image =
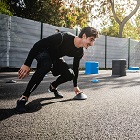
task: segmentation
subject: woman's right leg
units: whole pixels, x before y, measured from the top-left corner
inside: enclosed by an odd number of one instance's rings
[[[40,53],[38,57],[37,55],[37,63],[38,61],[37,66],[37,68],[35,72],[31,78],[24,93],[23,92],[23,96],[29,97],[32,92],[36,89],[43,79],[46,74],[51,70],[52,65],[52,61],[48,53],[41,53],[41,55]]]
[[[24,93],[23,92],[23,96],[29,97],[32,92],[36,89],[43,79],[46,74],[51,70],[46,67],[40,67],[42,68],[38,68],[33,75],[30,80],[28,84]]]
[[[26,112],[25,103],[26,105],[27,100],[30,95],[38,86],[43,79],[46,74],[51,70],[52,62],[50,57],[49,54],[45,53],[42,53],[38,55],[37,58],[37,69],[31,78],[27,86],[25,91],[22,96],[17,102],[17,104],[16,108],[17,112],[21,113]]]

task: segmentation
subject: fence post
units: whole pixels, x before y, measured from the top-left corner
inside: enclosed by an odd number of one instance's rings
[[[107,36],[105,34],[105,70],[106,68],[107,56]]]
[[[10,48],[10,44],[11,38],[10,37],[11,23],[11,16],[9,16],[8,19],[8,23],[7,36],[7,50],[6,54],[7,62],[7,67],[9,67],[10,63],[9,65],[10,58],[9,60],[10,54],[9,55]]]
[[[129,70],[130,62],[130,38],[128,38],[128,68]]]
[[[76,28],[76,37],[78,34],[78,28]]]
[[[43,23],[41,21],[41,34],[40,39],[44,38],[43,37]]]

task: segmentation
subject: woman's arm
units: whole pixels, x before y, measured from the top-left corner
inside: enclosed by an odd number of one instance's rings
[[[73,64],[73,70],[75,75],[73,81],[74,88],[75,87],[77,87],[77,81],[79,72],[79,68],[80,58],[78,57],[74,57]]]
[[[73,70],[75,75],[73,80],[74,90],[76,94],[78,94],[82,92],[78,86],[77,81],[78,80],[79,68],[80,59],[82,58],[78,57],[75,57],[73,63]]]

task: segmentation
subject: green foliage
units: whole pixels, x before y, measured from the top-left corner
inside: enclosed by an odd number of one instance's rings
[[[138,40],[139,38],[139,36],[137,28],[128,21],[125,26],[123,32],[123,37],[127,38],[131,37],[130,38]]]
[[[14,11],[14,15],[17,16],[29,19],[34,20],[45,23],[51,24],[55,26],[61,26],[69,28],[73,28],[76,25],[83,27],[87,25],[88,17],[88,13],[84,11],[84,9],[78,7],[72,4],[67,7],[66,3],[61,0],[24,0],[26,7],[24,8],[18,7],[17,8],[16,3],[12,5],[9,5],[12,10]]]
[[[138,17],[137,15],[135,22],[136,20],[136,30],[137,28],[136,32],[137,30],[138,40],[140,40],[140,9],[138,12]]]
[[[119,33],[118,30],[119,32],[119,24],[118,26],[117,21],[116,23],[114,18],[112,18],[111,21],[111,25],[109,27],[105,28],[104,27],[101,31],[101,34],[114,37],[118,37]]]
[[[10,11],[10,7],[7,5],[6,1],[4,2],[5,1],[0,1],[0,14],[5,14],[11,16],[12,16],[12,11]]]
[[[91,16],[91,20],[96,20],[100,19],[101,22],[99,24],[103,26],[101,27],[105,27],[104,28],[102,32],[105,34],[109,34],[110,33],[111,35],[114,34],[113,36],[115,36],[117,35],[117,31],[114,32],[114,27],[107,28],[108,32],[106,33],[104,32],[106,28],[107,25],[110,26],[109,22],[112,17],[113,17],[118,24],[115,27],[118,26],[119,26],[118,31],[119,32],[117,37],[123,37],[125,36],[124,32],[125,34],[124,28],[128,22],[135,14],[139,8],[140,4],[140,1],[138,0],[133,1],[131,0],[124,1],[122,0],[101,0],[95,1],[97,0],[91,0],[93,3],[93,11]],[[135,33],[137,33],[136,31]],[[115,33],[112,33],[113,32]]]
[[[123,36],[121,36],[125,38],[129,38],[129,37],[133,39],[140,40],[139,33],[140,35],[139,31],[140,31],[138,28],[140,27],[134,26],[129,20],[125,25],[123,31]],[[111,20],[111,25],[109,27],[105,28],[104,27],[101,31],[101,34],[114,37],[118,37],[118,34],[119,26],[113,17]],[[136,19],[136,23],[139,23],[140,21],[139,15]]]
[[[63,24],[60,26],[64,26],[67,27],[72,28],[76,25],[79,25],[81,27],[87,26],[88,17],[88,13],[85,13],[84,10],[78,7],[76,7],[73,5],[69,6],[71,7],[66,8],[65,5],[64,6],[60,8],[61,18],[63,20]]]

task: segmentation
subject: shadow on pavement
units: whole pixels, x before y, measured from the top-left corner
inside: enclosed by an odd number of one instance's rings
[[[31,113],[39,111],[43,106],[48,105],[56,102],[51,101],[46,103],[42,103],[40,102],[48,100],[57,99],[54,97],[50,97],[48,98],[39,98],[35,100],[33,100],[26,105],[27,112],[25,113]]]
[[[0,109],[0,121],[4,120],[16,114],[15,111],[15,109],[13,108],[11,109]]]
[[[52,101],[45,103],[40,103],[43,101],[55,99],[58,99],[54,97],[49,97],[51,98],[40,98],[32,101],[28,103],[27,102],[26,109],[27,109],[26,113],[31,113],[39,111],[43,106],[51,104],[58,102],[63,102],[72,101],[76,101],[72,99],[63,100],[59,101]],[[0,109],[0,115],[1,113],[0,117],[0,121],[4,120],[14,115],[18,114],[20,114],[16,112],[15,108],[10,108],[12,109],[7,108],[9,109]]]

